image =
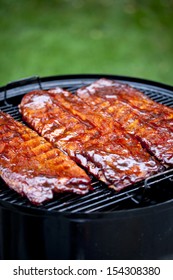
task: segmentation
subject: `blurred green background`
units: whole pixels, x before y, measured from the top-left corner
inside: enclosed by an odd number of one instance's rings
[[[173,1],[169,0],[95,0],[27,0],[0,0],[0,87],[8,82],[35,75],[44,76],[64,74],[94,73],[111,74],[140,77],[173,85]]]

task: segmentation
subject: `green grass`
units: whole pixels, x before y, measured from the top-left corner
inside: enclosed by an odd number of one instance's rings
[[[150,0],[146,1],[134,0],[63,0],[54,0],[50,1],[42,0],[0,0],[0,86],[10,81],[34,75],[44,76],[64,74],[85,73],[97,73],[114,74],[139,77],[166,83],[173,85],[173,1],[165,0]]]

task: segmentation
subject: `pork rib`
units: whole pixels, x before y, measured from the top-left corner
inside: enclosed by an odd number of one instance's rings
[[[118,123],[114,123],[111,117],[104,118],[101,114],[95,113],[93,115],[91,107],[80,100],[81,99],[67,91],[57,88],[55,90],[43,91],[36,91],[26,94],[20,105],[20,110],[25,121],[33,128],[57,147],[66,153],[82,166],[99,179],[103,181],[107,184],[116,189],[120,189],[139,181],[156,172],[160,169],[160,165],[142,147],[140,143],[121,128]]]
[[[47,141],[29,128],[14,119],[9,115],[0,111],[0,174],[2,178],[9,186],[11,188],[22,195],[26,196],[33,204],[40,204],[43,202],[52,198],[54,192],[64,192],[66,191],[81,194],[87,193],[90,187],[90,179],[84,171],[79,167],[67,156],[59,150],[55,148]]]
[[[159,160],[165,164],[169,165],[173,165],[173,109],[157,103],[152,100],[139,91],[130,86],[118,83],[105,79],[100,79],[89,86],[78,90],[77,96],[92,108],[93,113],[98,112],[105,117],[110,116],[117,122],[130,134],[134,135],[148,151],[154,155]]]

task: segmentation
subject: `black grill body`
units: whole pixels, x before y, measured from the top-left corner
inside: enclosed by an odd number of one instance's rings
[[[116,193],[108,188],[98,181],[92,180],[94,191],[82,197],[72,194],[57,194],[55,198],[50,202],[38,207],[31,205],[27,200],[8,188],[1,179],[0,182],[0,258],[3,259],[173,259],[173,170],[171,169],[151,177],[146,180],[126,189],[122,192]],[[46,89],[58,86],[65,88],[74,92],[79,87],[90,84],[97,79],[104,77],[127,83],[139,89],[155,100],[169,106],[173,106],[173,87],[141,79],[107,75],[70,75],[68,76],[57,76],[41,78],[35,77],[14,82],[0,88],[0,109],[10,114],[17,120],[22,121],[18,110],[18,106],[24,94],[32,90],[41,88]]]

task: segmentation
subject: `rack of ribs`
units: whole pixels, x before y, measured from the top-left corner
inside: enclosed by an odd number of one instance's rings
[[[77,91],[77,95],[82,101],[90,106],[93,112],[98,112],[105,117],[110,116],[124,128],[129,134],[134,135],[135,138],[139,140],[143,147],[144,147],[160,161],[165,164],[172,166],[173,164],[173,109],[171,108],[155,102],[138,90],[130,86],[105,79],[101,79],[86,87],[82,88]]]
[[[114,189],[119,190],[125,187],[142,180],[156,172],[162,169],[162,166],[143,148],[138,140],[132,135],[128,133],[116,122],[107,113],[106,118],[98,111],[93,111],[93,108],[79,97],[63,89],[57,88],[46,91],[39,90],[28,93],[23,98],[19,108],[22,114],[24,121],[55,146],[67,154],[90,173]]]
[[[57,192],[73,192],[79,194],[84,194],[88,192],[90,188],[90,179],[83,169],[82,169],[66,155],[58,149],[53,147],[50,143],[40,136],[34,131],[23,124],[15,120],[9,115],[3,112],[0,112],[0,174],[2,178],[7,184],[9,187],[22,195],[27,197],[32,203],[38,205],[47,200],[53,198],[53,194]]]

